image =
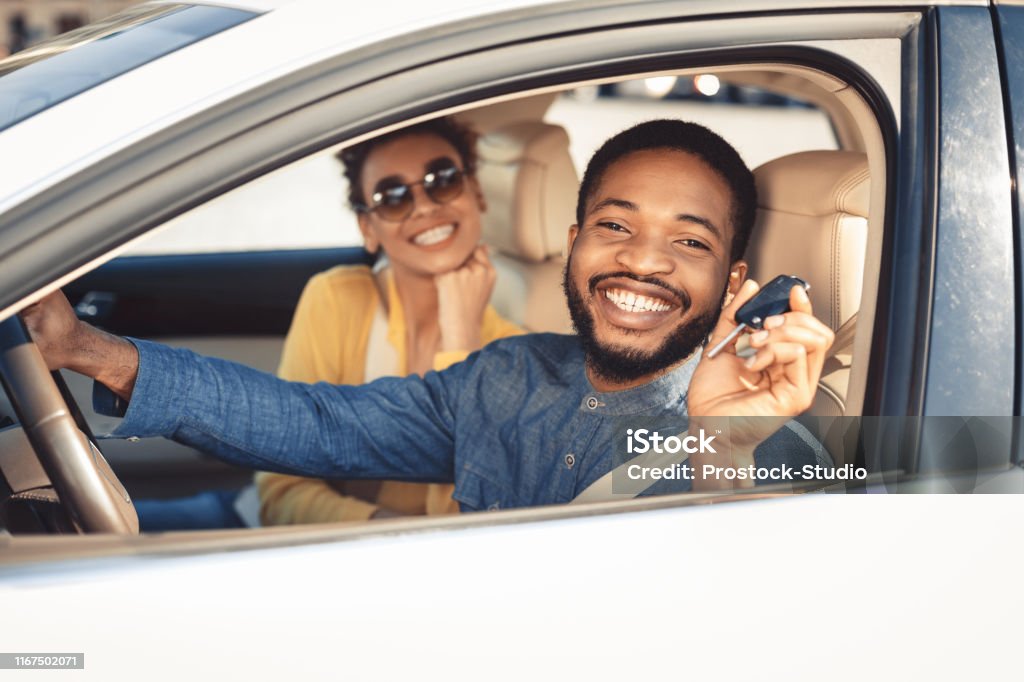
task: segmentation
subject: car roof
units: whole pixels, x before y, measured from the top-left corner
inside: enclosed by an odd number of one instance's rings
[[[441,4],[379,0],[373,3],[340,4],[332,0],[279,1],[249,0],[240,2],[202,4],[258,9],[265,12],[249,21],[178,50],[103,83],[23,121],[0,133],[0,158],[19,161],[0,164],[0,213],[80,170],[140,140],[208,108],[329,57],[393,37],[481,15],[479,0],[446,0]],[[500,12],[540,4],[546,0],[489,0],[487,10]]]
[[[902,0],[738,0],[725,7],[715,0],[677,0],[673,2],[624,2],[620,0],[595,0],[554,3],[544,0],[447,0],[433,3],[381,0],[371,3],[339,3],[334,0],[229,0],[221,2],[194,3],[247,9],[262,13],[246,22],[139,67],[43,111],[0,133],[0,159],[18,159],[0,165],[0,214],[69,177],[147,137],[253,89],[324,60],[407,35],[451,26],[453,44],[457,42],[457,27],[467,22],[496,24],[544,6],[564,15],[611,10],[640,19],[691,14],[824,8],[903,6]],[[955,3],[986,5],[986,0],[965,0]],[[553,34],[567,26],[552,25]]]

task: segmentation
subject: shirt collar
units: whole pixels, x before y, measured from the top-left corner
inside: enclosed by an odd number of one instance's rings
[[[580,405],[580,411],[605,415],[626,415],[657,411],[667,406],[682,403],[682,414],[686,413],[686,398],[690,381],[699,362],[702,349],[698,349],[691,357],[673,370],[648,383],[625,390],[612,392],[599,392],[594,388],[586,375],[586,368],[582,369],[584,380],[585,392]]]

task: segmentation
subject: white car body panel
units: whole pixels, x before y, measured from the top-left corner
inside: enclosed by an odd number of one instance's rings
[[[461,531],[373,537],[350,542],[184,557],[135,557],[10,568],[0,584],[0,598],[8,614],[30,614],[45,603],[51,617],[23,617],[8,623],[3,634],[5,650],[84,652],[86,679],[354,679],[572,679],[603,680],[680,678],[821,680],[908,679],[1004,679],[1017,666],[1024,594],[1015,589],[1024,546],[1016,541],[1024,500],[1021,496],[815,496],[466,529]]]
[[[340,53],[357,49],[394,36],[481,14],[481,2],[446,0],[440,13],[437,5],[396,0],[342,5],[332,0],[308,0],[289,4],[130,71],[47,110],[0,133],[0,158],[19,159],[19,163],[0,165],[0,213],[7,210],[65,178],[165,128],[270,81]],[[492,12],[538,5],[530,0],[493,0],[485,5]]]

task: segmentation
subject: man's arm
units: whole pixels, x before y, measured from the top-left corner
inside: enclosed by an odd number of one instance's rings
[[[165,436],[238,464],[261,469],[326,477],[372,478],[423,481],[452,481],[454,464],[454,415],[451,403],[458,390],[454,384],[472,367],[466,363],[444,374],[430,373],[427,377],[387,378],[362,386],[313,385],[285,382],[269,374],[223,360],[202,357],[190,351],[110,336],[77,321],[62,294],[59,300],[47,299],[28,315],[34,335],[52,367],[68,367],[92,377],[131,402],[114,437]]]

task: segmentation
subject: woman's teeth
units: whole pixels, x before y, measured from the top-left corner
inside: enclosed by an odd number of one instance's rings
[[[420,233],[414,237],[413,242],[418,245],[428,246],[442,242],[454,233],[455,227],[449,224],[432,228]]]
[[[619,308],[628,312],[662,312],[671,310],[673,306],[669,303],[663,300],[640,295],[636,295],[630,292],[611,289],[606,289],[604,292],[606,297],[611,301]]]

